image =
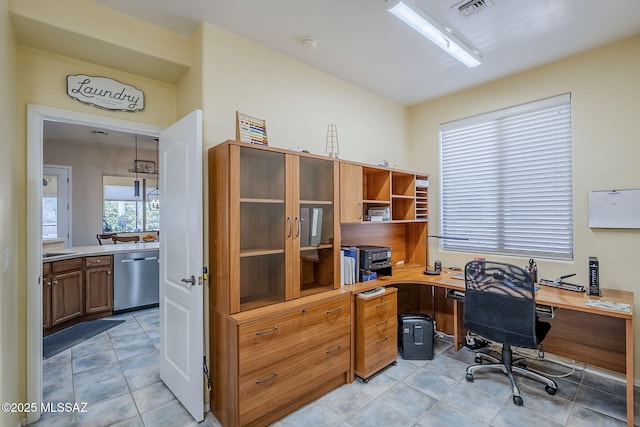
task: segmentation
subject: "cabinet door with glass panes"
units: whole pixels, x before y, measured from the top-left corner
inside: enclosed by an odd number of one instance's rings
[[[291,286],[286,285],[291,282],[291,273],[287,268],[287,245],[291,238],[293,230],[293,218],[288,215],[291,189],[287,182],[286,165],[286,155],[282,153],[248,147],[231,146],[231,150],[230,215],[230,250],[231,274],[230,291],[232,295],[230,303],[231,312],[243,311],[287,300],[292,297]],[[233,165],[239,165],[236,171]],[[236,299],[234,293],[239,292]]]
[[[294,170],[298,176],[296,180],[298,197],[295,203],[296,218],[294,216],[295,232],[294,251],[296,274],[294,285],[294,297],[304,296],[332,289],[339,287],[339,252],[338,245],[339,221],[336,200],[338,193],[338,176],[339,166],[337,162],[314,157],[296,156],[299,164]]]

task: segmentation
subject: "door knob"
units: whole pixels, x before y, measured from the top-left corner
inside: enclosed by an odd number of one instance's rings
[[[186,284],[190,284],[190,286],[195,286],[195,280],[196,280],[194,275],[193,275],[188,279],[184,279],[186,278],[181,279],[182,282]]]

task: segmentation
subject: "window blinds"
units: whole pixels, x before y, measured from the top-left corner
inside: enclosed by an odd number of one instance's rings
[[[441,125],[440,129],[441,149],[441,233],[446,236],[467,237],[467,241],[442,239],[443,249],[568,260],[573,258],[572,163],[571,102],[570,94],[550,98]]]

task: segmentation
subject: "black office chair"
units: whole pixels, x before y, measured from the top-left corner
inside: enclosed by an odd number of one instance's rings
[[[500,370],[508,376],[511,382],[514,403],[519,406],[524,404],[518,387],[513,375],[513,372],[544,382],[546,392],[551,395],[555,394],[558,387],[555,381],[542,375],[513,364],[512,346],[535,349],[548,333],[551,327],[549,323],[539,321],[536,315],[534,282],[531,276],[523,269],[513,265],[489,261],[470,261],[465,267],[464,328],[485,338],[502,344],[502,359],[499,360],[492,356],[484,353],[477,353],[475,361],[479,364],[466,367],[466,381],[473,382],[473,373],[482,370]],[[492,363],[482,365],[484,358]]]

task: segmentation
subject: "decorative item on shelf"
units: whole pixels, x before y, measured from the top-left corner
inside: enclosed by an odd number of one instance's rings
[[[326,152],[328,156],[334,158],[338,158],[339,152],[338,138],[337,131],[337,126],[333,123],[329,123],[327,129]]]
[[[260,145],[268,145],[266,126],[266,120],[255,118],[236,111],[236,140]]]

